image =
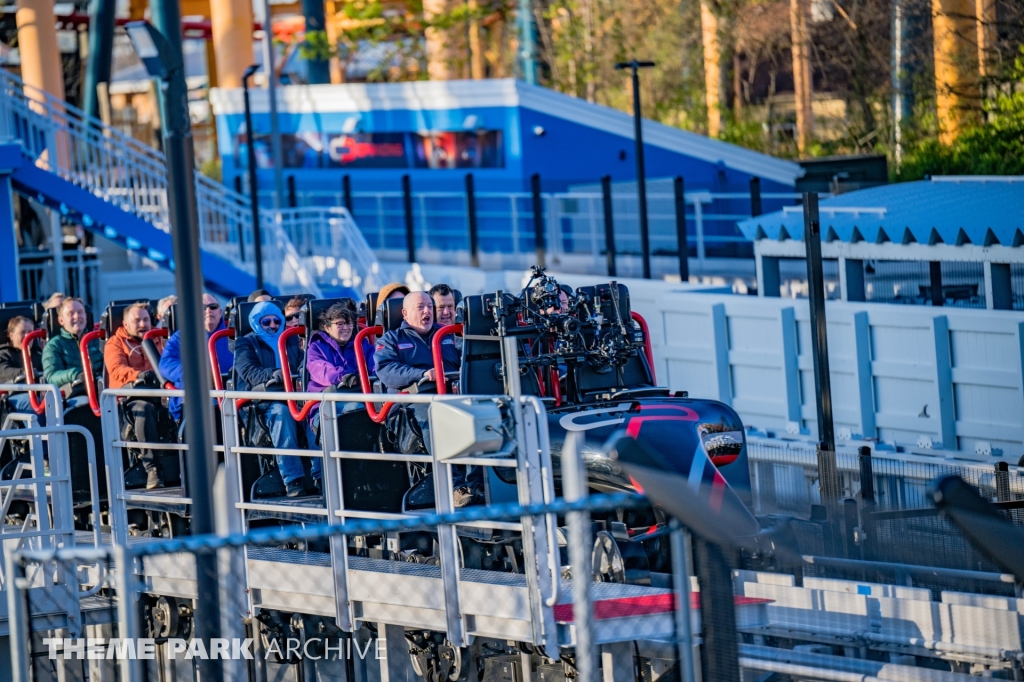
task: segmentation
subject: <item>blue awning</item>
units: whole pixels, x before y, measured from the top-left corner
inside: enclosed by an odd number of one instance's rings
[[[977,176],[945,176],[922,181],[887,185],[843,194],[820,202],[821,233],[826,241],[961,244],[1019,246],[1024,244],[1024,176],[981,177]],[[803,239],[803,207],[795,206],[739,222],[738,227],[748,239]]]

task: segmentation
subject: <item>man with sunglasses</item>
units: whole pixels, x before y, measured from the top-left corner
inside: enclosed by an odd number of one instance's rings
[[[248,320],[253,331],[237,340],[235,346],[235,389],[242,391],[284,391],[281,357],[278,352],[278,341],[285,326],[285,315],[274,302],[260,302],[255,305],[249,315]],[[256,401],[257,415],[270,433],[273,448],[299,448],[298,425],[289,412],[286,401]],[[303,482],[304,468],[300,457],[283,455],[275,457],[289,497],[297,497],[306,493]],[[302,356],[298,338],[293,336],[286,342],[287,360],[293,376],[301,376]],[[320,458],[312,458],[312,474],[315,484],[320,487],[322,464]]]
[[[182,362],[180,344],[180,329],[171,335],[166,344],[159,363],[159,370],[163,377],[174,384],[176,388],[183,389]],[[214,332],[225,328],[223,310],[215,297],[205,292],[202,297],[204,308],[204,325],[208,340]],[[230,373],[233,362],[233,356],[228,338],[223,337],[217,340],[218,370],[221,374]],[[168,408],[176,421],[181,422],[183,402],[181,398],[173,397],[168,400]]]

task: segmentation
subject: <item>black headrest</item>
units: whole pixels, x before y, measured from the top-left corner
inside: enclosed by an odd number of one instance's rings
[[[7,344],[9,340],[7,332],[7,326],[10,320],[20,316],[33,319],[33,308],[28,306],[20,307],[11,307],[5,306],[0,309],[0,344]]]
[[[489,336],[497,326],[493,313],[493,306],[495,299],[495,294],[491,294],[467,296],[462,300],[461,311],[462,322],[464,326],[464,335]],[[504,294],[506,303],[513,303],[514,297],[509,294]]]
[[[17,309],[27,308],[31,308],[31,314],[24,316],[29,317],[33,320],[37,327],[41,324],[45,317],[45,311],[41,303],[37,301],[8,301],[10,302],[0,303],[0,309],[19,308]]]
[[[585,298],[590,305],[594,306],[597,298],[596,306],[607,320],[614,320],[616,307],[612,295],[612,283],[607,283],[594,286],[579,287],[576,294]],[[619,319],[627,325],[631,324],[631,312],[628,287],[620,283],[615,283],[618,293],[618,303]]]
[[[329,299],[311,299],[306,302],[305,308],[306,316],[307,336],[320,329],[320,315],[336,303],[340,303],[344,304],[352,310],[354,315],[356,312],[356,302],[350,298],[333,298]]]
[[[178,304],[172,304],[165,313],[163,320],[164,322],[163,326],[168,330],[168,336],[172,335],[177,331],[178,327],[177,317],[178,315]]]
[[[368,317],[372,317],[377,309],[377,301],[379,292],[368,293],[366,298],[364,314]],[[367,319],[367,325],[373,325],[373,320]]]
[[[111,303],[103,314],[101,323],[104,330],[106,331],[108,338],[113,336],[123,323],[124,311],[131,305],[138,303],[146,303],[151,318],[151,322],[155,324],[155,314],[154,312],[156,305],[153,301],[143,300],[136,301],[116,301]]]
[[[61,327],[58,318],[60,307],[45,310],[45,323],[49,339],[51,339],[60,334]],[[94,320],[92,312],[89,306],[83,304],[85,309],[87,318],[86,331],[91,331],[94,325]]]
[[[393,298],[385,301],[377,311],[375,323],[383,326],[385,333],[389,331],[398,329],[401,325],[403,321],[402,313],[404,298]]]

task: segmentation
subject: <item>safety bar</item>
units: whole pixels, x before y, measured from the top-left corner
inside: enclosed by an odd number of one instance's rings
[[[223,391],[224,387],[223,377],[220,372],[220,367],[219,358],[216,347],[218,341],[222,338],[234,339],[236,335],[234,328],[225,328],[213,332],[208,341],[208,353],[211,365],[213,376],[213,384],[216,390]],[[222,404],[222,398],[218,398],[218,405]]]
[[[446,336],[453,334],[462,334],[464,327],[461,323],[454,324],[441,327],[435,334],[432,340],[432,355],[433,363],[437,380],[437,394],[442,395],[447,394],[447,383],[444,370],[441,345],[441,340]]]
[[[90,407],[95,416],[99,417],[101,413],[96,387],[91,358],[88,351],[88,344],[95,339],[106,339],[106,332],[100,329],[85,333],[82,337],[79,346],[85,384]]]
[[[357,333],[353,343],[360,381],[361,388],[364,394],[372,394],[372,387],[369,380],[369,375],[366,360],[363,354],[362,342],[365,338],[385,333],[382,325],[365,327]],[[385,402],[378,413],[375,403],[367,400],[366,405],[368,414],[374,423],[382,423],[393,406],[394,402]]]
[[[306,333],[306,327],[301,325],[285,329],[280,335],[278,341],[278,352],[281,364],[283,382],[286,393],[294,393],[293,379],[287,353],[287,341],[291,337]],[[305,421],[313,407],[321,401],[307,401],[300,411],[295,400],[288,400],[287,405],[292,418],[298,422]]]
[[[631,311],[632,319],[640,325],[644,340],[644,347],[651,373],[652,383],[657,386],[655,370],[654,356],[650,336],[648,324],[644,318],[638,312]]]
[[[21,351],[26,380],[26,384],[37,384],[34,372],[34,367],[32,363],[30,346],[37,339],[45,339],[48,335],[46,329],[40,329],[29,333],[23,338]],[[45,409],[45,401],[37,398],[34,391],[28,391],[31,408],[37,415],[42,415]]]
[[[169,331],[165,328],[155,328],[146,332],[143,337],[143,340],[148,340],[160,338],[169,338]]]

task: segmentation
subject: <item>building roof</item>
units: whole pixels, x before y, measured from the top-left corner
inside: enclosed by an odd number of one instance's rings
[[[480,80],[424,81],[362,84],[285,86],[278,89],[279,107],[292,113],[363,112],[373,110],[434,110],[493,107],[521,107],[628,138],[633,138],[633,117],[618,110],[513,79],[485,79]],[[733,169],[791,186],[805,173],[798,164],[645,119],[644,143],[715,164],[720,163]],[[213,89],[210,99],[216,115],[243,113],[242,89],[231,90]],[[251,91],[253,112],[265,112],[268,108],[266,90]]]
[[[851,192],[823,200],[819,204],[821,232],[826,241],[893,243],[961,244],[1018,246],[1024,244],[1024,176],[942,176],[920,181],[887,185]],[[739,222],[738,227],[748,239],[803,239],[802,207],[795,206]]]

